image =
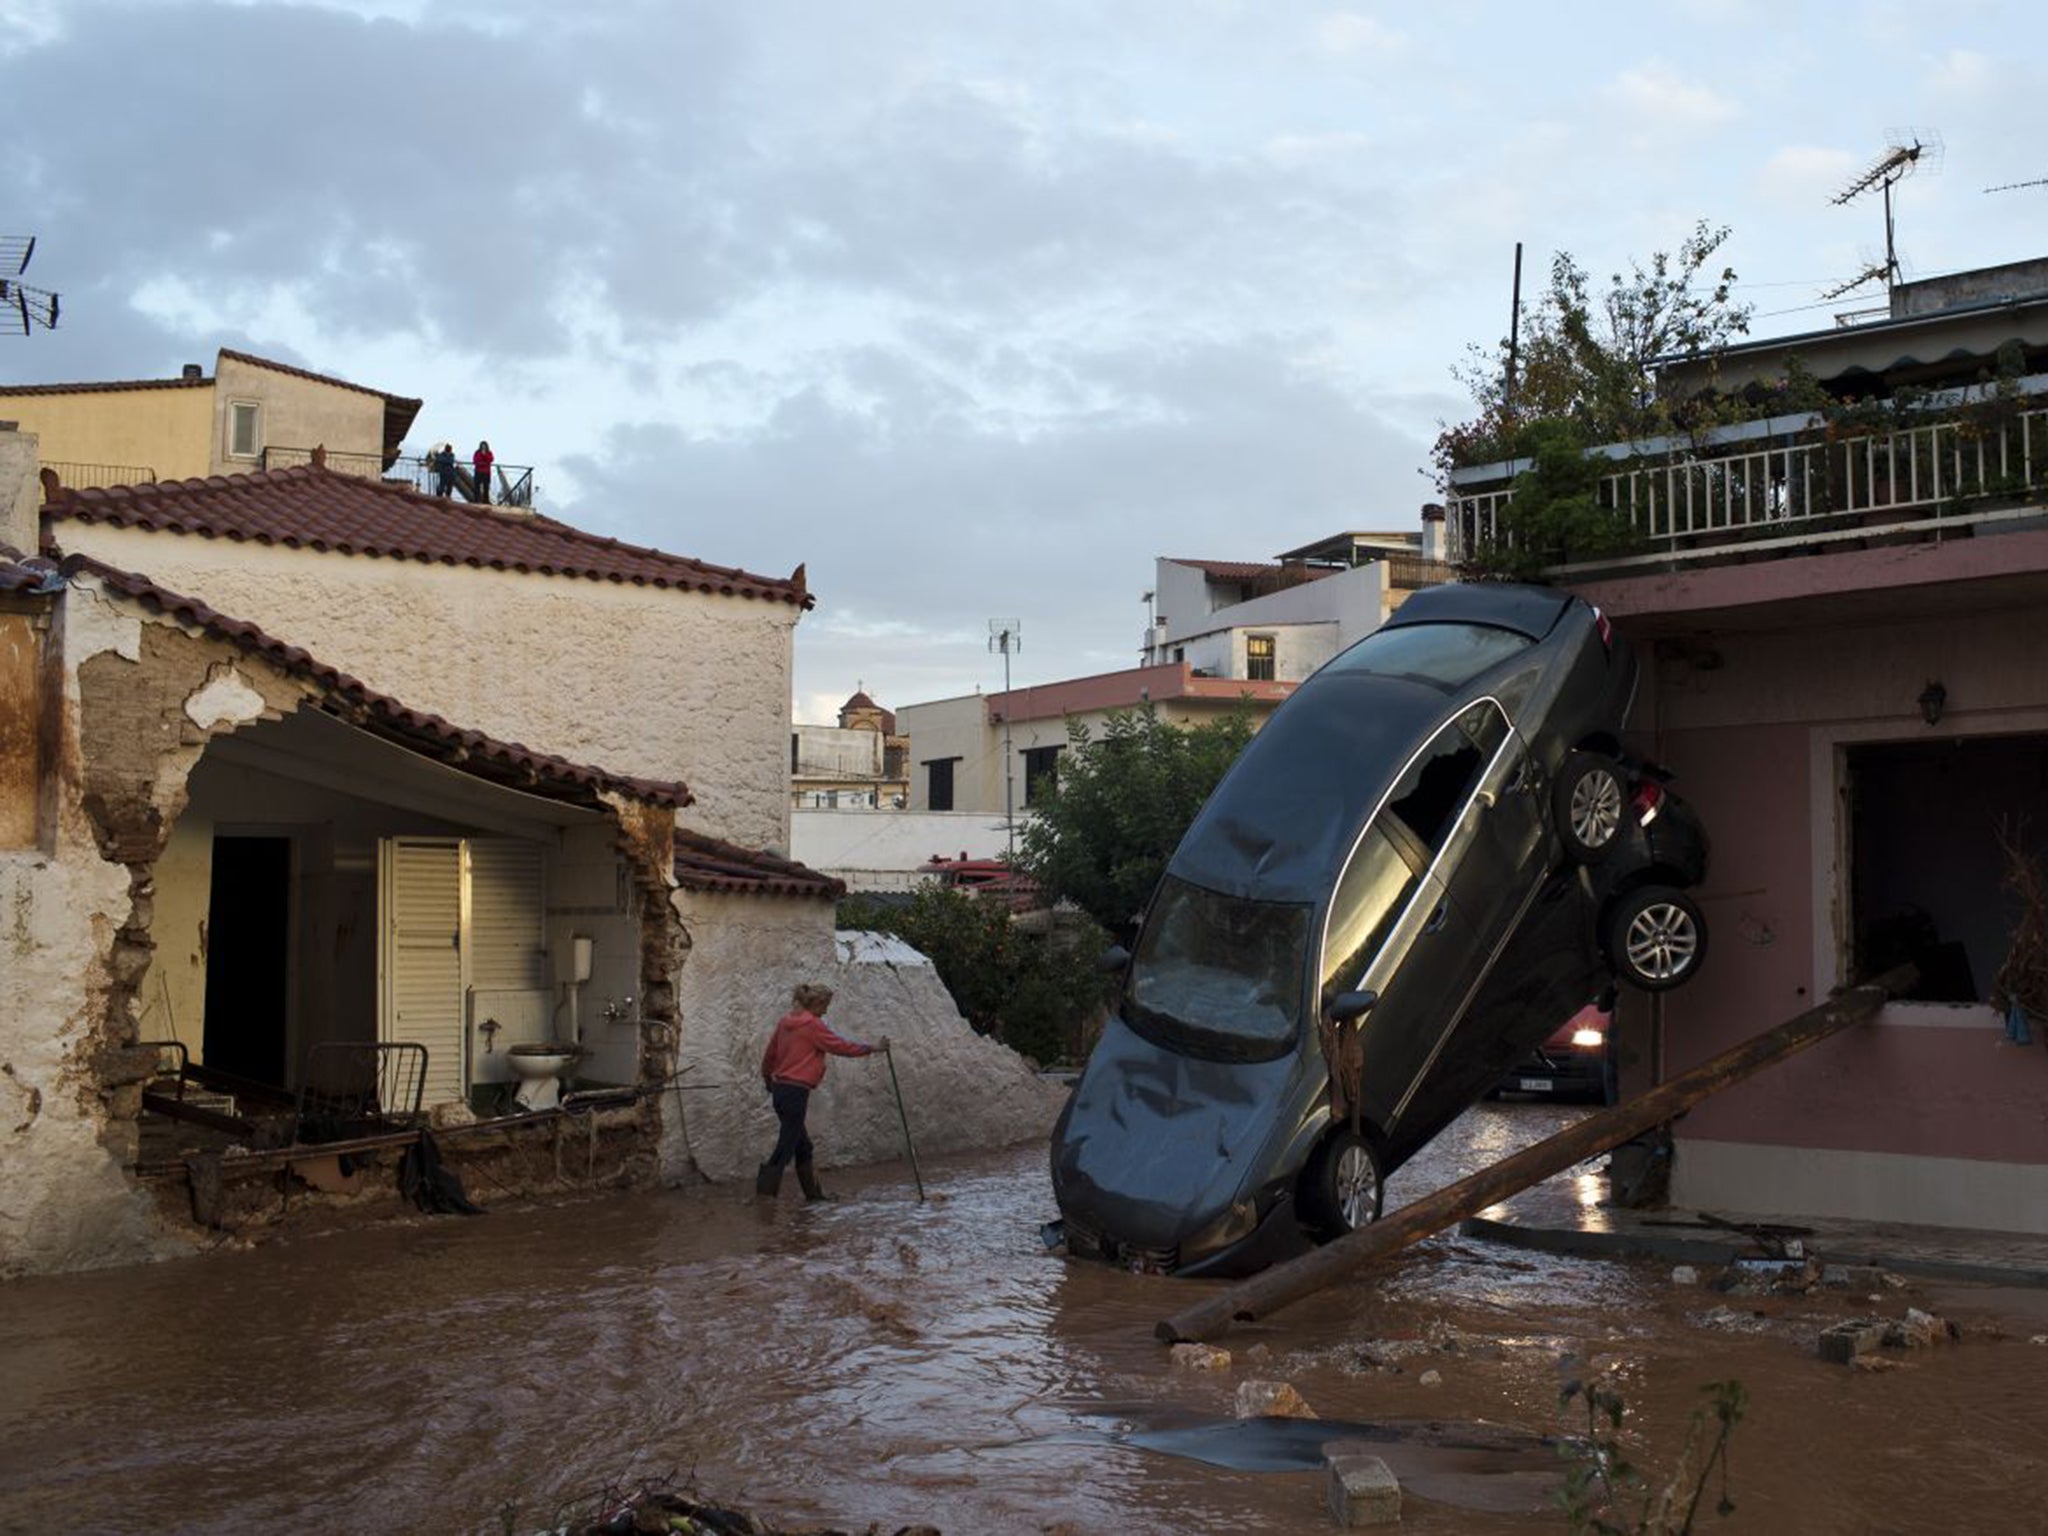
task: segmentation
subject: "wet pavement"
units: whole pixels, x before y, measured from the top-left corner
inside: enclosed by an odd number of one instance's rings
[[[1291,1381],[1321,1416],[1380,1427],[1411,1484],[1403,1528],[1421,1533],[1552,1531],[1542,1438],[1556,1434],[1561,1355],[1603,1374],[1626,1397],[1640,1461],[1667,1464],[1704,1382],[1739,1376],[1753,1400],[1733,1453],[1734,1517],[1701,1529],[1806,1533],[2048,1529],[2038,1476],[2048,1449],[2048,1349],[2037,1294],[1966,1287],[1743,1298],[1670,1283],[1668,1262],[1526,1252],[1452,1235],[1226,1337],[1233,1368],[1213,1375],[1174,1372],[1151,1327],[1197,1292],[1193,1283],[1070,1264],[1043,1254],[1036,1228],[1052,1211],[1042,1147],[928,1165],[930,1203],[916,1204],[906,1168],[841,1174],[841,1204],[760,1206],[732,1189],[637,1195],[433,1218],[136,1270],[15,1283],[0,1293],[0,1531],[536,1531],[604,1485],[672,1473],[784,1523],[933,1523],[953,1536],[1016,1532],[1313,1531],[1331,1529],[1317,1472],[1233,1470],[1171,1451],[1230,1409],[1237,1383],[1252,1376]],[[1557,1129],[1578,1110],[1504,1103],[1479,1107],[1390,1183],[1389,1208]],[[1911,1300],[1962,1322],[1961,1342],[1905,1354],[1885,1373],[1854,1372],[1814,1357],[1817,1329],[1860,1310],[1899,1314]]]

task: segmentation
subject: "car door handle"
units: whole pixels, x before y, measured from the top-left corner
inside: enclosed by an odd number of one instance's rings
[[[1433,934],[1442,931],[1446,925],[1448,914],[1448,901],[1439,903],[1435,910],[1422,929],[1424,934]]]
[[[1483,809],[1493,809],[1497,803],[1497,797],[1493,790],[1487,789],[1481,789],[1474,795],[1475,803]]]

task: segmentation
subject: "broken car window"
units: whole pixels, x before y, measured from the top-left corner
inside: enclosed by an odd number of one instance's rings
[[[1414,625],[1376,631],[1327,663],[1325,671],[1362,671],[1404,679],[1450,692],[1534,643],[1523,635],[1490,626],[1456,623]]]
[[[1131,969],[1130,998],[1134,1020],[1161,1043],[1193,1053],[1259,1059],[1281,1055],[1296,1043],[1310,913],[1307,904],[1265,902],[1223,895],[1170,876],[1162,882]]]

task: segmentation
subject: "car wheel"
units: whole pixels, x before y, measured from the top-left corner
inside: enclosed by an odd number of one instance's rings
[[[1324,1238],[1335,1238],[1380,1219],[1383,1191],[1378,1159],[1368,1143],[1349,1129],[1339,1129],[1323,1142],[1312,1157],[1304,1176],[1303,1205],[1311,1226]]]
[[[1622,898],[1610,917],[1608,928],[1609,957],[1621,976],[1639,989],[1655,992],[1671,989],[1688,980],[1696,972],[1706,953],[1707,931],[1701,910],[1687,894],[1673,887],[1653,885],[1638,888]]]
[[[1553,788],[1554,820],[1566,851],[1575,862],[1589,865],[1605,858],[1618,839],[1628,802],[1619,766],[1613,760],[1598,753],[1579,751],[1568,755]]]

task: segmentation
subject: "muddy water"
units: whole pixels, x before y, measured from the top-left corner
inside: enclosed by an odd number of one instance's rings
[[[1813,1533],[2048,1530],[2048,1350],[2024,1342],[2048,1320],[2014,1316],[2005,1340],[1980,1332],[1883,1375],[1851,1373],[1811,1357],[1812,1330],[1849,1309],[1841,1298],[1741,1301],[1670,1287],[1662,1267],[1546,1258],[1443,1238],[1389,1274],[1329,1291],[1229,1340],[1239,1363],[1224,1377],[1172,1375],[1150,1326],[1192,1294],[1188,1284],[1069,1265],[1042,1255],[1035,1228],[1051,1212],[1042,1151],[1027,1149],[928,1168],[934,1202],[919,1208],[898,1169],[844,1176],[841,1205],[756,1207],[731,1191],[651,1195],[429,1220],[127,1272],[22,1283],[0,1290],[0,1530],[455,1531],[541,1528],[564,1502],[613,1481],[694,1469],[703,1487],[788,1522],[932,1521],[952,1535],[1011,1532],[1328,1530],[1315,1473],[1233,1471],[1120,1443],[1120,1437],[1226,1415],[1237,1378],[1290,1379],[1323,1416],[1394,1426],[1430,1419],[1555,1432],[1560,1353],[1593,1361],[1621,1384],[1651,1464],[1669,1458],[1701,1382],[1738,1375],[1755,1399],[1734,1451],[1735,1517],[1713,1529]],[[1544,1495],[1502,1458],[1397,1445],[1388,1456],[1442,1497],[1408,1504],[1404,1528],[1425,1533],[1556,1530],[1555,1514],[1512,1513]],[[1393,1186],[1394,1203],[1552,1130],[1569,1111],[1505,1104],[1477,1110]],[[2020,1309],[2009,1297],[1952,1291],[1931,1300],[1970,1323]],[[1722,1300],[1741,1310],[1734,1330],[1687,1321]]]

